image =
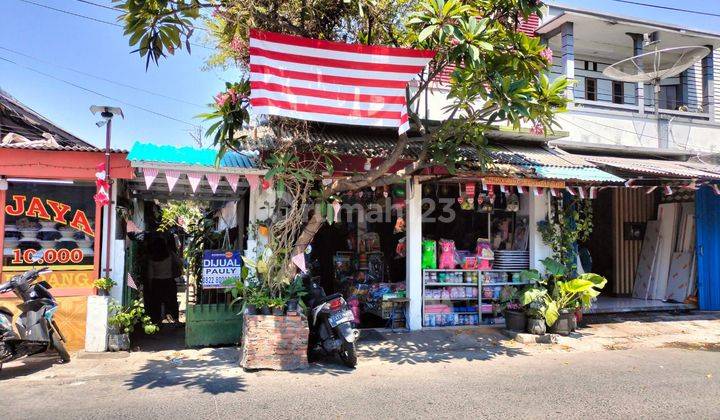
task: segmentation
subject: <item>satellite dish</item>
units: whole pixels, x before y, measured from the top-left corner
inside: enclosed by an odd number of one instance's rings
[[[654,113],[658,121],[657,127],[658,131],[658,142],[662,144],[661,135],[661,127],[659,121],[659,108],[660,82],[664,79],[676,76],[691,67],[698,61],[710,53],[710,49],[703,46],[687,46],[658,49],[622,60],[607,67],[602,73],[609,78],[625,82],[640,83],[649,83],[653,85],[653,93]]]
[[[651,83],[655,84],[664,79],[678,75],[704,57],[710,53],[710,49],[702,46],[690,46],[661,49],[631,57],[616,63],[608,67],[603,71],[604,75],[617,80],[636,83]]]

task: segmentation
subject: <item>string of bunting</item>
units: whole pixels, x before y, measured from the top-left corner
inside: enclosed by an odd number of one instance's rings
[[[194,172],[182,173],[181,171],[168,169],[162,171],[165,175],[167,182],[169,191],[172,192],[178,181],[183,174],[187,177],[193,193],[196,192],[204,176],[205,177],[213,193],[216,193],[222,178],[225,178],[233,192],[236,192],[240,181],[241,174],[223,174]],[[261,175],[255,174],[245,174],[244,176],[251,189],[256,189],[259,187],[264,190],[272,187],[272,182],[263,178],[261,179]],[[142,172],[144,177],[146,188],[149,189],[160,174],[161,170],[154,168],[142,168]]]

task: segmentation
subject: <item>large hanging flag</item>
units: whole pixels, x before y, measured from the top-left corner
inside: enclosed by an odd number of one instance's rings
[[[421,72],[435,55],[433,51],[350,44],[305,38],[251,29],[250,34],[250,64],[251,104],[256,113],[281,116],[313,121],[380,127],[398,127],[401,134],[409,129],[406,98],[406,86],[411,79]]]

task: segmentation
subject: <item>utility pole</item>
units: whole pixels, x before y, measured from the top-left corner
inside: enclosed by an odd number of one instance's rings
[[[110,278],[110,266],[112,234],[112,198],[111,159],[111,141],[112,119],[115,115],[119,115],[124,118],[121,108],[117,107],[103,106],[98,106],[94,105],[89,108],[93,114],[99,112],[103,119],[95,124],[99,127],[105,125],[106,129],[105,156],[105,178],[108,184],[108,196],[109,202],[106,208],[107,221],[106,230],[105,266],[104,270],[106,278]]]

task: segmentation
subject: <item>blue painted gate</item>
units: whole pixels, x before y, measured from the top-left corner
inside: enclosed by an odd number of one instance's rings
[[[696,209],[697,233],[696,250],[698,258],[698,269],[697,278],[698,284],[699,306],[700,310],[720,310],[720,196],[716,195],[711,188],[706,186],[699,189],[696,194]]]

